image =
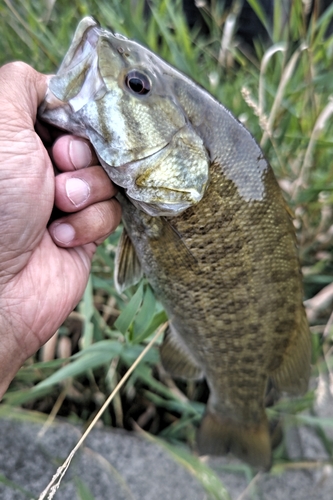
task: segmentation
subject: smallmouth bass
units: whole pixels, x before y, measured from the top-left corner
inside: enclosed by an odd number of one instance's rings
[[[50,80],[48,93],[39,111],[41,119],[91,141],[102,165],[114,183],[123,188],[118,196],[123,212],[124,231],[117,251],[115,279],[119,291],[135,283],[145,274],[168,314],[169,327],[161,349],[161,362],[174,377],[206,378],[210,391],[206,412],[198,432],[198,449],[201,454],[224,454],[228,451],[255,466],[267,469],[271,462],[271,445],[263,398],[269,380],[278,391],[296,394],[306,392],[310,371],[310,334],[302,301],[302,284],[293,225],[273,172],[250,133],[219,103],[203,89],[138,43],[103,29],[91,18],[86,18],[79,24],[72,43],[57,74]]]

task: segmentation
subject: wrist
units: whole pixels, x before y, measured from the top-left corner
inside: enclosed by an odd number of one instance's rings
[[[0,401],[7,390],[9,385],[22,365],[25,359],[22,355],[22,351],[15,338],[15,331],[12,324],[7,318],[11,317],[2,310],[0,310]]]

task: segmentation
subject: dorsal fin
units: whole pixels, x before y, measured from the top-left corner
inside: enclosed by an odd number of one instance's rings
[[[311,337],[309,333],[309,328],[304,308],[302,306],[297,313],[298,317],[297,326],[290,337],[290,342],[285,351],[281,365],[269,375],[276,389],[280,392],[284,391],[290,394],[301,394],[307,391],[311,368]]]

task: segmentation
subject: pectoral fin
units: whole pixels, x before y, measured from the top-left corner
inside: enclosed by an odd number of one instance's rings
[[[166,331],[163,343],[160,348],[161,361],[163,366],[172,376],[190,379],[197,379],[201,378],[203,374],[201,368],[196,363],[186,348],[181,342],[176,334],[172,330],[170,327]]]
[[[116,290],[120,293],[125,289],[139,282],[143,275],[141,265],[139,261],[134,247],[131,240],[128,235],[126,230],[124,228],[119,241],[115,259],[114,279]]]

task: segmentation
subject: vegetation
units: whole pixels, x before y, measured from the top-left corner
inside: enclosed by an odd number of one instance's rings
[[[242,121],[261,145],[273,168],[295,217],[304,282],[305,297],[313,336],[313,373],[330,392],[329,377],[332,369],[333,277],[332,247],[333,243],[332,207],[333,199],[332,137],[333,81],[331,74],[333,59],[333,38],[328,28],[333,19],[333,5],[319,16],[316,9],[307,17],[302,0],[294,0],[287,21],[281,22],[281,2],[276,1],[273,22],[266,18],[258,0],[249,0],[269,34],[268,40],[256,39],[252,50],[239,43],[234,34],[221,46],[226,25],[232,18],[219,2],[213,0],[210,7],[200,1],[202,14],[209,28],[209,35],[204,35],[197,26],[190,30],[182,11],[180,0],[151,0],[147,9],[142,0],[60,0],[38,1],[0,0],[0,63],[22,59],[43,73],[55,72],[69,45],[75,28],[82,17],[92,15],[102,24],[144,44],[194,79],[214,95]],[[0,417],[9,414],[14,406],[68,417],[72,422],[83,423],[92,419],[105,399],[157,329],[167,318],[147,282],[121,295],[116,294],[113,283],[114,255],[120,228],[98,250],[93,264],[92,274],[82,301],[60,329],[55,339],[26,363],[13,382],[0,408]],[[205,384],[175,383],[160,367],[157,348],[153,348],[136,369],[102,418],[104,424],[132,429],[134,421],[142,428],[177,445],[172,451],[182,461],[186,460],[181,442],[193,446],[195,429],[202,415],[207,397]],[[317,416],[316,391],[310,391],[305,397],[295,400],[283,399],[268,411],[270,416],[281,415],[284,426],[295,424],[313,426],[332,460],[332,442],[326,433],[333,420]],[[275,470],[291,463],[284,441],[274,453]],[[247,477],[252,478],[251,468],[245,467]],[[210,492],[214,498],[225,498],[214,491]],[[198,464],[198,476],[202,473]]]

